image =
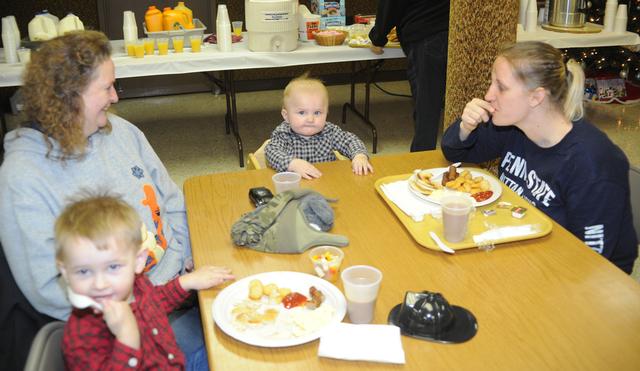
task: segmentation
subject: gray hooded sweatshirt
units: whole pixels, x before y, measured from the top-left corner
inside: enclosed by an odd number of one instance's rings
[[[54,224],[56,218],[72,197],[82,190],[103,191],[118,195],[136,209],[146,227],[156,238],[158,249],[153,252],[157,262],[151,257],[147,260],[148,276],[154,284],[164,283],[182,272],[186,261],[192,258],[183,195],[141,131],[129,122],[115,115],[108,115],[113,128],[110,134],[99,132],[90,136],[86,156],[80,159],[70,159],[64,163],[58,159],[60,153],[58,144],[54,141],[54,148],[47,158],[47,146],[41,132],[30,128],[21,128],[9,132],[4,139],[5,157],[0,170],[0,239],[12,273],[23,294],[38,311],[65,321],[70,313],[70,305],[66,298],[63,282],[55,264]]]

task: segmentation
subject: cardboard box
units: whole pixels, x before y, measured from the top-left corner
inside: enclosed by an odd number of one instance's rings
[[[325,29],[330,26],[345,26],[346,22],[346,17],[342,16],[338,16],[336,17],[321,17],[320,20],[320,29],[324,30]]]
[[[334,1],[316,0],[312,0],[310,9],[312,13],[321,15],[323,17],[339,17],[337,16],[346,17],[345,0]]]

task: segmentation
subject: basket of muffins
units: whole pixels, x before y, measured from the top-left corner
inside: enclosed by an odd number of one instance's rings
[[[342,45],[349,33],[347,31],[337,30],[329,29],[331,30],[323,30],[314,32],[314,37],[317,43],[322,46],[333,46]]]

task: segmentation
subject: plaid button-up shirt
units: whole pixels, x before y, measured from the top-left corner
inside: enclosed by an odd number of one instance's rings
[[[275,128],[271,135],[271,139],[265,150],[266,159],[269,166],[279,172],[287,170],[290,162],[294,159],[301,159],[313,163],[332,161],[336,160],[334,150],[351,159],[357,154],[362,153],[368,156],[364,143],[354,134],[343,130],[335,124],[327,122],[323,130],[319,133],[309,137],[305,137],[293,132],[288,122],[284,122]]]
[[[181,304],[190,294],[180,286],[177,278],[162,286],[155,286],[143,275],[137,275],[134,284],[134,293],[135,301],[130,304],[140,332],[140,349],[136,350],[119,342],[109,330],[101,314],[94,315],[92,309],[74,309],[65,328],[62,347],[67,369],[72,370],[121,370],[142,369],[165,370],[182,370],[185,366],[185,359],[176,342],[174,334],[169,324],[168,314]]]

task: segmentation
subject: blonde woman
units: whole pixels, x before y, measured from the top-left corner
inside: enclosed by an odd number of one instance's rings
[[[584,74],[579,64],[572,60],[565,63],[562,54],[550,45],[539,42],[523,42],[506,47],[498,55],[493,65],[490,86],[483,100],[476,97],[466,105],[460,118],[449,127],[443,137],[442,150],[449,161],[482,162],[500,157],[499,176],[506,185],[567,229],[592,249],[608,259],[625,272],[630,273],[638,253],[637,242],[632,222],[628,179],[629,165],[626,156],[605,134],[583,118],[582,98],[584,87]]]

